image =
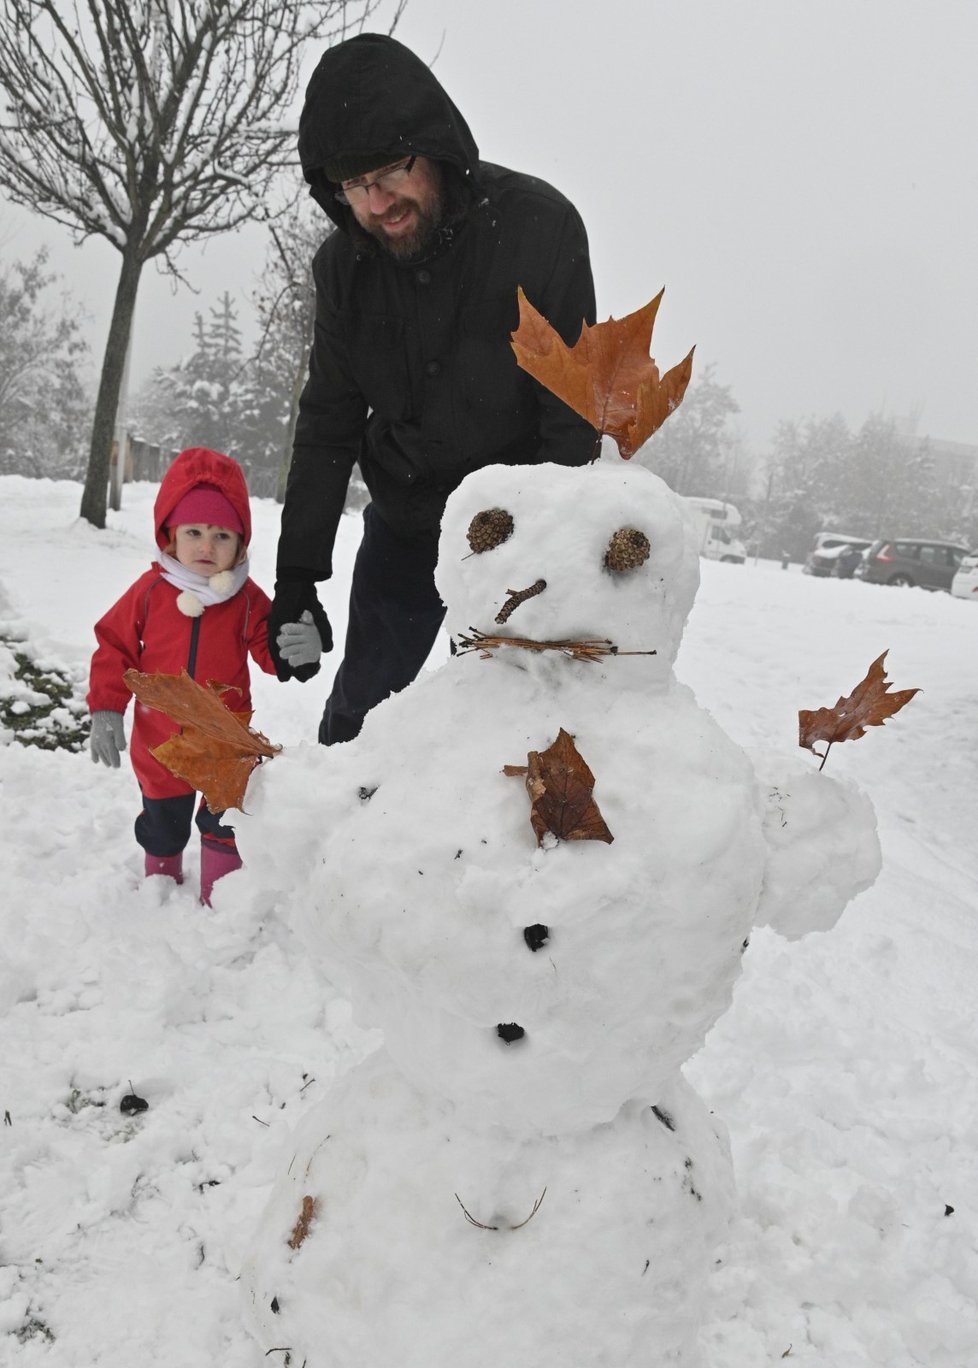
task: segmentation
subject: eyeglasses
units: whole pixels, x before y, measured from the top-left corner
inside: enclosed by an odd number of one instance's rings
[[[412,155],[404,161],[382,170],[372,181],[348,185],[334,191],[336,200],[345,205],[366,202],[370,189],[377,188],[386,193],[393,193],[407,180],[411,173],[417,157]]]

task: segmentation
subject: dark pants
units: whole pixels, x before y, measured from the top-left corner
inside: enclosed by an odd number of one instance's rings
[[[350,740],[359,733],[366,713],[391,694],[402,690],[418,675],[434,643],[446,611],[433,584],[438,542],[437,533],[407,540],[394,534],[369,504],[364,511],[364,535],[356,557],[351,586],[349,619],[343,659],[337,671],[319,729],[319,741],[327,745]]]
[[[138,844],[149,854],[161,858],[175,855],[183,851],[189,841],[197,795],[192,793],[159,799],[143,797],[143,809],[135,821],[135,834]],[[225,848],[236,849],[233,829],[220,821],[224,814],[212,814],[202,798],[196,816],[196,824],[201,833],[202,839]]]

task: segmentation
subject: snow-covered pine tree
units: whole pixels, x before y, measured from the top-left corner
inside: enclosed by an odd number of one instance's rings
[[[697,495],[732,499],[746,492],[748,476],[738,440],[730,430],[729,421],[740,410],[729,388],[715,379],[715,364],[709,363],[698,377],[694,375],[680,406],[637,453],[635,459],[666,481],[675,492],[685,495]]]
[[[61,288],[61,277],[46,270],[47,250],[41,247],[30,260],[0,266],[0,472],[76,479],[84,469],[84,431],[91,418],[91,405],[83,374],[88,345],[81,337],[78,309]]]

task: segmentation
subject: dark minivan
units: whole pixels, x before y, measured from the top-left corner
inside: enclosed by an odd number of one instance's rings
[[[952,579],[962,559],[969,554],[969,548],[952,542],[911,537],[902,539],[877,540],[866,550],[861,561],[856,567],[855,576],[869,582],[893,585],[918,586],[928,589],[949,591]]]

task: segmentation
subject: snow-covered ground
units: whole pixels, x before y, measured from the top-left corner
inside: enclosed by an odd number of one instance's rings
[[[749,747],[795,748],[798,708],[825,706],[851,690],[883,649],[893,686],[924,691],[884,727],[832,751],[828,772],[854,778],[871,796],[879,816],[884,872],[830,933],[789,944],[768,931],[754,933],[733,1004],[686,1072],[731,1131],[740,1210],[721,1254],[705,1316],[704,1349],[708,1368],[751,1368],[782,1361],[836,1368],[972,1368],[978,1361],[978,1010],[978,855],[973,810],[978,764],[974,701],[978,664],[978,615],[973,604],[936,594],[809,578],[767,562],[742,567],[707,563],[676,671],[734,739]],[[275,911],[234,896],[238,875],[218,887],[212,912],[196,905],[194,852],[185,886],[141,879],[142,858],[130,834],[137,793],[131,771],[94,768],[87,755],[22,746],[0,746],[3,823],[0,986],[0,1362],[13,1368],[214,1368],[256,1368],[266,1360],[246,1329],[236,1276],[294,1124],[375,1041],[352,1026],[349,1006],[314,969]],[[105,532],[78,521],[76,484],[0,479],[0,639],[21,642],[40,664],[84,681],[95,619],[149,563],[153,486],[130,486]],[[313,737],[334,656],[316,681],[301,687],[254,674],[256,725],[286,747]],[[255,500],[252,575],[270,589],[278,518],[275,504]],[[341,640],[349,564],[359,531],[354,518],[342,524],[338,574],[323,596]],[[23,690],[4,681],[11,650],[0,648],[0,692]],[[149,1104],[135,1115],[119,1109],[131,1092]]]

